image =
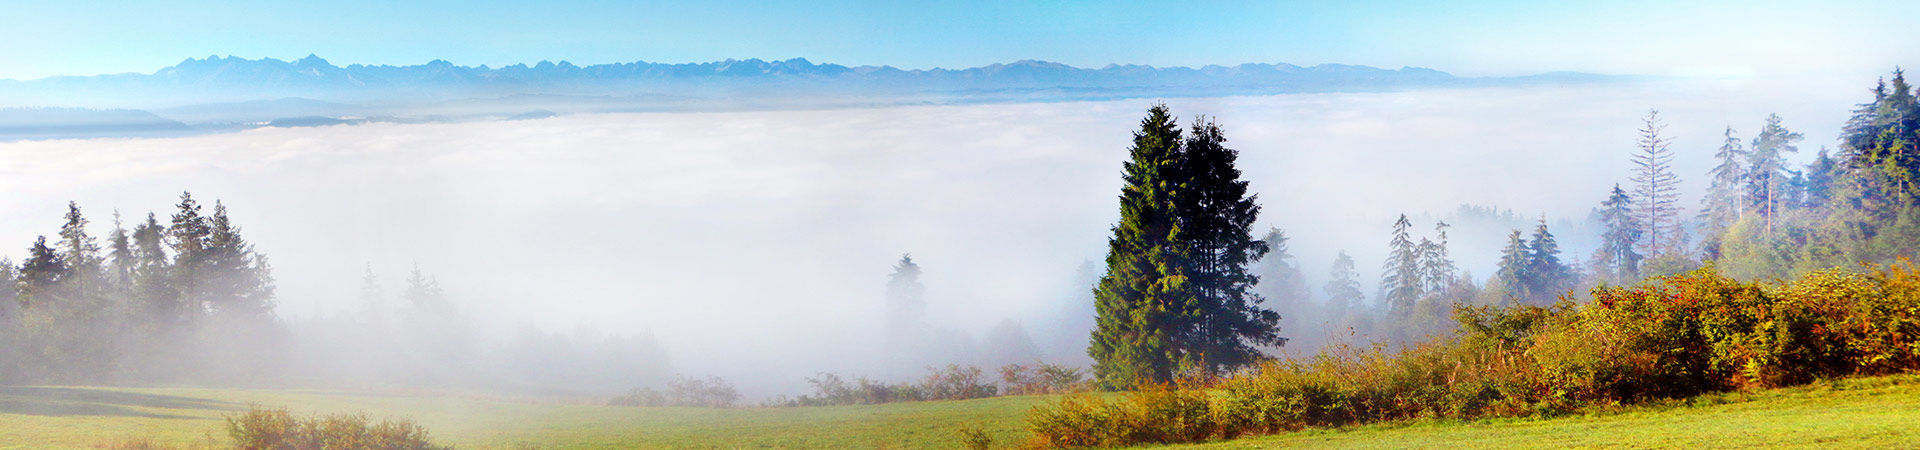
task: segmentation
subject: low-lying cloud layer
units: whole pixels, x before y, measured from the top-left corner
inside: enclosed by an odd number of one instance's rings
[[[1149,101],[1125,101],[760,112],[573,115],[527,121],[268,129],[187,138],[70,140],[0,144],[0,247],[17,260],[35,235],[57,232],[66,200],[79,201],[104,236],[109,212],[118,207],[130,223],[150,209],[164,217],[182,189],[223,202],[277,269],[282,317],[305,317],[354,309],[363,266],[395,281],[414,264],[436,276],[462,310],[498,335],[521,323],[559,331],[583,327],[611,334],[655,333],[680,372],[763,379],[791,388],[813,371],[861,371],[855,354],[876,348],[886,274],[899,255],[909,251],[924,269],[929,315],[937,324],[979,334],[1005,318],[1019,321],[1040,340],[1084,335],[1091,311],[1076,270],[1103,255],[1130,136]],[[1260,225],[1286,228],[1312,286],[1320,286],[1335,252],[1345,249],[1374,277],[1395,213],[1444,215],[1463,203],[1496,205],[1526,216],[1581,221],[1613,183],[1626,181],[1638,119],[1655,107],[1670,121],[1685,190],[1697,194],[1723,126],[1750,137],[1767,113],[1780,112],[1789,127],[1807,134],[1800,161],[1828,142],[1871,80],[1839,80],[1833,85],[1787,91],[1744,82],[1482,89],[1168,100],[1176,114],[1217,116],[1265,208]],[[1496,242],[1506,229],[1456,229],[1456,257],[1482,279],[1491,272]],[[1584,260],[1587,236],[1565,236],[1572,258]],[[1074,358],[1082,348],[1050,348],[1049,358]]]

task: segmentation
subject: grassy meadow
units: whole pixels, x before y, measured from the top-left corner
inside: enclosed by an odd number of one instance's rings
[[[1001,442],[1012,442],[1024,437],[1024,413],[1045,396],[1020,396],[954,401],[796,408],[745,408],[731,409],[619,407],[445,395],[176,388],[0,387],[0,448],[88,448],[145,439],[159,445],[190,446],[227,443],[223,418],[245,410],[251,404],[290,408],[295,414],[358,412],[374,417],[411,417],[432,432],[435,442],[462,448],[658,448],[662,447],[781,448],[961,448],[960,427],[972,425]]]
[[[1047,396],[1021,396],[971,400],[826,407],[713,409],[616,407],[423,394],[364,394],[340,392],[162,388],[0,387],[0,448],[90,448],[145,439],[157,444],[192,447],[226,443],[222,418],[254,404],[288,406],[301,413],[363,412],[373,417],[409,417],[430,428],[437,442],[463,448],[656,448],[660,447],[777,448],[962,448],[964,443],[957,430],[966,424],[993,435],[996,446],[1011,446],[1025,437],[1025,412]],[[1920,438],[1920,374],[1825,381],[1793,388],[1719,394],[1649,406],[1594,409],[1585,414],[1547,419],[1496,419],[1467,422],[1420,421],[1306,431],[1197,445],[1210,448],[1281,447],[1378,448],[1805,446],[1897,448]]]

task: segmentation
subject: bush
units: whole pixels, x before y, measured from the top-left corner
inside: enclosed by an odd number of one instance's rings
[[[1002,391],[1005,395],[1024,395],[1068,393],[1085,391],[1091,387],[1085,380],[1085,371],[1081,369],[1046,363],[1039,363],[1032,366],[1015,364],[1000,367]]]
[[[282,449],[431,449],[446,448],[433,445],[426,430],[414,422],[404,419],[389,419],[373,424],[364,414],[341,414],[303,418],[295,418],[287,409],[274,409],[255,406],[239,416],[227,418],[228,433],[237,448],[251,450]]]
[[[727,381],[718,377],[696,378],[680,376],[668,382],[668,389],[664,392],[649,388],[634,388],[624,395],[612,398],[607,403],[612,406],[626,406],[657,407],[666,406],[689,407],[726,408],[734,407],[740,397],[736,389]]]
[[[929,368],[930,373],[918,383],[890,383],[859,377],[850,382],[836,374],[824,373],[807,379],[814,389],[813,394],[782,402],[777,406],[817,406],[863,404],[876,404],[911,401],[960,400],[991,397],[999,393],[998,387],[982,380],[983,371],[974,367],[950,365],[941,369]]]
[[[1149,387],[1112,402],[1089,396],[1072,396],[1037,408],[1028,416],[1036,445],[1054,447],[1108,446],[1199,441],[1248,434],[1394,420],[1555,414],[1597,405],[1615,405],[1737,389],[1786,386],[1832,377],[1920,370],[1920,274],[1905,261],[1865,273],[1817,272],[1791,282],[1742,282],[1719,275],[1711,267],[1653,279],[1634,288],[1603,287],[1592,290],[1592,301],[1576,305],[1567,300],[1551,308],[1455,307],[1461,334],[1391,351],[1385,347],[1334,347],[1308,359],[1270,362],[1218,384],[1212,392],[1192,387]]]
[[[1117,400],[1109,401],[1087,394],[1072,395],[1053,403],[1036,406],[1029,414],[1029,425],[1038,446],[1062,448],[1181,443],[1202,441],[1220,433],[1220,424],[1213,410],[1210,395],[1203,390],[1177,386],[1147,385]]]

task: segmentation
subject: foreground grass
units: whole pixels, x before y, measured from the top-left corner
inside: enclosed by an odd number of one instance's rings
[[[243,410],[250,404],[291,408],[296,414],[360,412],[374,417],[409,417],[429,429],[437,443],[464,448],[657,448],[662,447],[961,448],[961,426],[979,427],[1001,444],[1024,439],[1024,412],[1047,397],[1036,396],[877,405],[759,409],[644,408],[533,402],[458,396],[362,394],[338,392],[168,388],[0,387],[0,448],[85,448],[142,439],[158,444],[184,446],[227,443],[223,418]]]
[[[1510,419],[1463,422],[1432,421],[1317,430],[1191,446],[1197,448],[1334,447],[1338,448],[1641,447],[1820,447],[1905,448],[1920,440],[1920,379],[1920,374],[1824,381],[1801,387],[1743,393],[1718,394],[1653,406],[1601,409],[1586,415],[1543,419]]]
[[[961,448],[962,441],[956,430],[963,425],[980,427],[1004,447],[1025,438],[1025,412],[1048,397],[1007,397],[975,400],[830,407],[761,409],[631,408],[440,395],[398,395],[311,391],[49,387],[0,387],[0,448],[85,448],[143,438],[164,445],[197,445],[225,442],[223,418],[254,404],[289,407],[300,413],[364,412],[374,417],[408,417],[431,429],[437,442],[464,448],[651,448],[663,447],[888,448]],[[1780,446],[1905,447],[1920,439],[1920,382],[1920,374],[1830,381],[1786,389],[1714,395],[1650,406],[1598,409],[1586,415],[1543,419],[1501,419],[1469,422],[1429,421],[1317,430],[1207,444],[1199,447],[1339,447],[1394,448],[1419,447],[1673,447]]]

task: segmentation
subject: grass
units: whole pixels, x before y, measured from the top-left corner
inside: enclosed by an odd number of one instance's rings
[[[972,400],[827,407],[714,409],[617,407],[443,395],[395,395],[316,391],[168,388],[0,387],[0,448],[85,448],[141,440],[158,444],[179,446],[227,443],[223,418],[244,410],[251,404],[287,407],[297,414],[363,412],[375,419],[406,416],[429,428],[436,443],[465,448],[658,448],[662,447],[889,448],[962,448],[965,439],[958,431],[963,425],[978,428],[1001,444],[1024,438],[1024,413],[1046,396],[1004,397]]]
[[[1711,395],[1657,405],[1597,410],[1586,415],[1541,419],[1500,419],[1469,422],[1427,421],[1317,430],[1191,446],[1195,448],[1257,448],[1292,447],[1345,448],[1389,448],[1688,447],[1812,447],[1905,448],[1920,440],[1920,407],[1920,374],[1824,381],[1794,388]]]
[[[364,412],[374,417],[397,416],[412,418],[431,430],[437,442],[465,448],[638,448],[660,447],[961,448],[965,439],[957,432],[963,425],[982,428],[1001,447],[1025,438],[1025,412],[1048,397],[1036,396],[877,405],[761,409],[633,408],[446,395],[221,389],[154,388],[0,387],[0,448],[82,448],[143,439],[159,444],[192,445],[225,441],[222,418],[254,404],[291,407],[296,413]],[[1920,440],[1920,390],[1920,374],[1824,381],[1795,388],[1714,395],[1656,405],[1599,409],[1585,415],[1543,419],[1500,419],[1468,422],[1424,421],[1307,431],[1200,445],[1219,448],[1282,447],[1402,448],[1411,447],[1712,447],[1745,446],[1903,447]]]

